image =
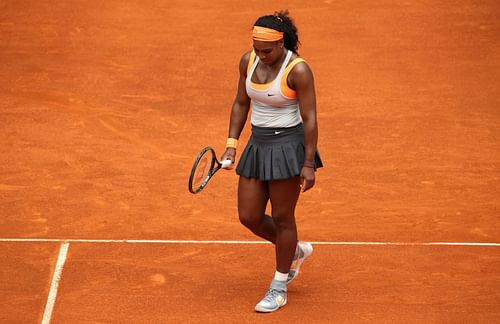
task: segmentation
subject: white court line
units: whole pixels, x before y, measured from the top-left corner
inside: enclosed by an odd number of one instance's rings
[[[61,245],[51,285],[43,317],[42,324],[49,324],[52,316],[52,313],[56,298],[59,284],[61,277],[62,271],[66,260],[67,254],[69,247],[69,242],[63,241]]]
[[[249,245],[254,244],[270,244],[269,242],[263,241],[220,240],[145,240],[123,239],[73,239],[41,238],[0,238],[0,242],[52,242],[85,243],[117,243],[140,244],[232,244],[236,245],[241,244],[245,244]],[[350,245],[373,246],[448,246],[472,246],[495,247],[500,247],[500,243],[486,242],[354,242],[344,242],[312,241],[311,244],[320,245]]]
[[[48,324],[50,323],[55,302],[57,296],[58,288],[68,251],[70,243],[117,243],[140,244],[236,244],[246,245],[257,244],[270,244],[269,242],[263,241],[217,240],[130,240],[124,239],[120,240],[106,239],[73,239],[41,238],[0,238],[0,242],[13,242],[44,243],[54,242],[61,243],[60,249],[46,305],[42,321],[42,324]],[[461,242],[367,242],[339,242],[313,241],[312,244],[317,245],[342,245],[365,246],[472,246],[495,247],[500,247],[500,243]]]

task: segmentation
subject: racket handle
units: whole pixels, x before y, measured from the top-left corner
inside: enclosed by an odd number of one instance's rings
[[[220,162],[221,164],[221,168],[226,169],[232,169],[233,164],[231,160],[229,159],[225,159],[227,160],[224,160]]]

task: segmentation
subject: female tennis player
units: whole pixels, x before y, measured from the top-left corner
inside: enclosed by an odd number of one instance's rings
[[[235,160],[238,139],[246,122],[251,105],[251,118],[252,134],[239,160],[236,171],[239,176],[238,193],[238,209],[240,222],[258,236],[275,244],[276,264],[276,272],[269,289],[262,300],[256,305],[255,310],[259,312],[274,312],[287,303],[287,285],[296,278],[301,264],[312,252],[311,244],[298,241],[294,212],[300,192],[308,191],[315,184],[315,170],[323,165],[317,151],[318,131],[316,113],[316,101],[313,74],[309,66],[297,53],[299,43],[297,29],[287,11],[282,11],[258,18],[253,27],[253,49],[242,56],[239,66],[240,75],[236,97],[232,106],[226,150],[221,158]],[[265,214],[267,204],[270,200],[272,208],[271,216]]]

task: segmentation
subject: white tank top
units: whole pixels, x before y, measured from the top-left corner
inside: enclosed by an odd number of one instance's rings
[[[295,92],[288,87],[287,82],[288,73],[290,72],[294,65],[303,61],[302,59],[296,59],[288,66],[292,55],[292,51],[287,50],[287,54],[278,74],[274,80],[266,84],[257,84],[251,81],[252,76],[259,62],[259,58],[252,52],[247,71],[246,86],[246,91],[252,102],[251,124],[260,127],[279,128],[295,126],[302,122],[300,114],[298,101]],[[250,66],[254,57],[255,57],[254,64]]]

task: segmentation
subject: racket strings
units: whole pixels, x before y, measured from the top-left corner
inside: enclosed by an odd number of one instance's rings
[[[205,148],[197,157],[193,166],[189,182],[189,191],[193,193],[197,193],[203,189],[210,179],[210,178],[214,172],[214,167],[217,165],[216,161],[215,152],[209,148]]]

